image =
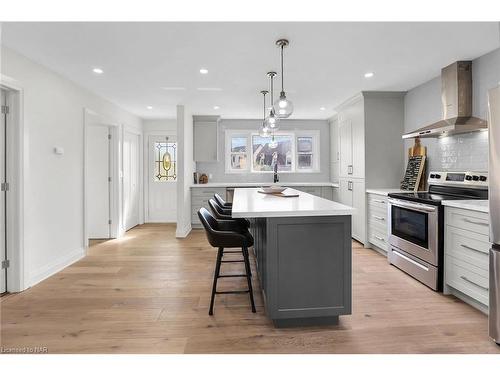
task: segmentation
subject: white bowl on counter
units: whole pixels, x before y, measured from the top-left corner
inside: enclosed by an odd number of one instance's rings
[[[281,186],[277,185],[270,185],[272,186],[265,187],[261,187],[262,192],[268,194],[275,194],[283,192],[285,189],[286,191],[286,187]]]

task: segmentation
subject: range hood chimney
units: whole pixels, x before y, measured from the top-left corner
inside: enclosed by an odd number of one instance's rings
[[[441,93],[443,110],[443,120],[437,122],[403,135],[403,139],[420,137],[423,138],[438,137],[456,134],[473,132],[478,130],[487,129],[487,121],[472,116],[472,61],[458,61],[442,69],[441,77],[442,83]]]

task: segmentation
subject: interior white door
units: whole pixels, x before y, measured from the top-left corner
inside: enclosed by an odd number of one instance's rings
[[[0,200],[0,261],[3,262],[6,258],[6,195],[7,193],[4,185],[2,185]],[[7,115],[2,110],[0,129],[0,182],[3,184],[6,182],[6,146],[5,142],[7,129]],[[6,269],[0,266],[0,293],[6,292]],[[6,96],[4,91],[0,89],[0,102],[2,106],[6,106]]]
[[[139,168],[140,163],[139,150],[139,135],[124,131],[123,150],[123,203],[123,211],[125,228],[127,231],[140,223],[139,204],[140,197]]]
[[[177,219],[177,179],[159,179],[158,176],[163,172],[161,164],[163,152],[160,145],[167,143],[175,145],[175,151],[177,144],[175,135],[153,135],[148,137],[148,143],[147,147],[149,156],[148,159],[148,188],[147,219],[148,222],[169,222],[174,223]],[[177,157],[176,152],[170,152],[176,167]],[[173,163],[172,168],[175,168]]]
[[[352,124],[348,119],[339,123],[339,145],[340,167],[340,177],[349,177],[351,173],[352,159],[353,161],[352,152]]]
[[[109,138],[110,130],[108,126],[92,125],[87,127],[87,196],[87,230],[89,239],[103,239],[110,238],[110,140]]]

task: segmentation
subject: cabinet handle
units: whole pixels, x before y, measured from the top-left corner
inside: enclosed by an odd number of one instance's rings
[[[372,217],[380,221],[385,221],[385,218],[383,217],[378,216],[374,215],[372,215]]]
[[[373,199],[373,202],[382,203],[387,203],[383,200],[381,200]]]
[[[352,175],[353,173],[353,167],[352,165],[348,165],[348,174]]]
[[[467,245],[463,244],[460,245],[460,246],[469,250],[470,250],[480,253],[484,255],[487,255],[487,253],[478,249],[476,249]]]
[[[385,242],[385,239],[379,236],[375,235],[374,236],[375,238],[381,241]]]
[[[348,181],[348,190],[351,191],[353,190],[353,185],[352,181]]]
[[[489,226],[489,223],[485,222],[487,223],[481,221],[477,221],[466,218],[462,219],[466,222],[473,224],[475,224],[485,226]]]
[[[471,280],[464,276],[460,276],[460,278],[472,284],[481,288],[486,291],[490,290],[488,289],[490,288],[487,288]]]

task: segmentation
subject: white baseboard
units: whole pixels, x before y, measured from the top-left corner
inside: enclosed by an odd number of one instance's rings
[[[29,283],[29,287],[33,286],[38,283],[60,271],[68,266],[81,259],[87,254],[84,248],[79,248],[56,260],[50,263],[39,268],[33,272],[30,272]]]
[[[176,232],[176,238],[184,238],[188,236],[192,229],[190,222],[189,224],[182,228],[179,227],[179,225],[177,225]]]

